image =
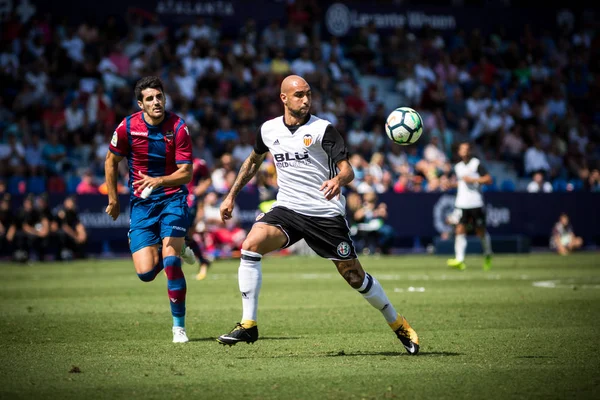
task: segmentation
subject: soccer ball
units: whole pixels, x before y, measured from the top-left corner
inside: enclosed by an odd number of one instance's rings
[[[416,142],[420,137],[423,131],[423,122],[421,117],[418,112],[411,108],[407,107],[400,107],[391,112],[387,118],[385,125],[385,130],[388,137],[394,142],[400,145],[408,145]]]

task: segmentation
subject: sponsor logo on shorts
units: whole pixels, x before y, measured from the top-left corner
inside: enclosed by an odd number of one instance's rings
[[[263,218],[265,214],[266,213],[260,213],[256,218],[255,220],[257,221]]]
[[[337,247],[337,253],[342,257],[346,257],[350,254],[351,248],[349,244],[350,243],[343,241],[345,242],[341,242]]]
[[[309,134],[305,134],[303,137],[303,142],[306,147],[310,146],[313,142],[313,137]]]
[[[183,231],[185,232],[186,230],[185,228],[177,226],[171,226],[172,229],[176,230]]]

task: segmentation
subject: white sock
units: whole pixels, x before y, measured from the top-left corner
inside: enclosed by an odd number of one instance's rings
[[[370,304],[381,312],[388,323],[394,323],[398,317],[398,314],[390,302],[384,290],[378,281],[367,273],[365,273],[365,278],[360,288],[357,289]]]
[[[482,247],[484,255],[487,256],[492,254],[491,241],[490,234],[486,231],[484,235],[481,239]]]
[[[242,253],[238,274],[239,287],[242,297],[243,314],[242,321],[247,320],[257,321],[257,315],[258,298],[262,281],[262,276],[261,263],[262,255],[251,251],[243,250],[240,252]]]
[[[457,260],[462,262],[465,258],[465,252],[467,245],[466,235],[464,234],[457,234],[455,238],[455,255]]]

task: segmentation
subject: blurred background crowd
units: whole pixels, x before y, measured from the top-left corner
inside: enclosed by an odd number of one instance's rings
[[[195,195],[194,208],[210,192],[218,197],[227,192],[242,161],[250,154],[260,123],[283,113],[278,91],[282,77],[292,73],[304,76],[313,88],[313,113],[335,125],[346,139],[356,177],[350,189],[362,196],[367,194],[447,191],[453,179],[452,166],[457,142],[468,140],[476,143],[476,155],[483,159],[495,181],[485,190],[545,192],[556,191],[600,191],[600,101],[600,40],[592,23],[575,24],[567,17],[550,32],[523,26],[518,37],[509,37],[501,26],[488,36],[477,30],[440,32],[426,26],[418,31],[399,29],[389,35],[381,35],[372,23],[343,40],[323,34],[322,26],[323,12],[317,0],[288,1],[287,17],[260,30],[251,18],[233,35],[222,35],[219,19],[200,18],[175,28],[161,24],[154,15],[132,9],[126,15],[99,20],[92,16],[77,24],[59,14],[37,15],[23,24],[15,14],[1,24],[0,73],[0,194],[48,193],[81,194],[105,193],[103,166],[111,134],[122,118],[138,110],[132,89],[137,79],[148,74],[162,77],[171,110],[184,118],[192,133],[196,175],[192,187]],[[387,115],[395,106],[412,106],[424,117],[425,133],[417,145],[402,147],[387,141],[383,126]],[[261,201],[271,201],[278,190],[273,162],[268,157],[258,175],[245,190],[260,192]],[[122,162],[119,190],[127,194],[127,164]]]

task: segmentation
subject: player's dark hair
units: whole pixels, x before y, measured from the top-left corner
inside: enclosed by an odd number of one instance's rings
[[[159,90],[164,94],[163,84],[159,77],[155,76],[148,76],[141,79],[136,83],[134,91],[137,100],[141,102],[143,98],[142,93],[143,90],[150,88]]]

